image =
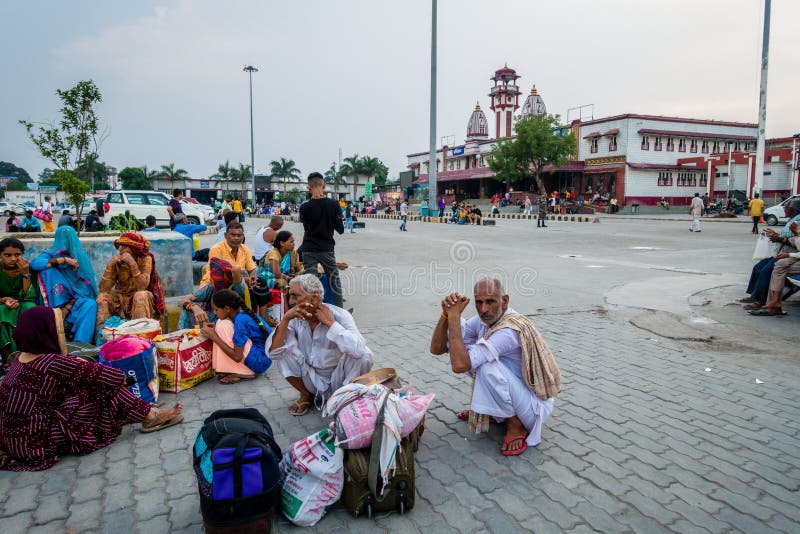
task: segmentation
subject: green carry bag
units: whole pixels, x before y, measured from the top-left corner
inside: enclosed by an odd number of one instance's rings
[[[385,399],[377,418],[371,447],[354,450],[345,450],[344,467],[345,480],[341,500],[346,509],[355,517],[366,515],[370,519],[374,513],[383,512],[398,511],[401,515],[413,508],[415,501],[415,479],[414,454],[412,443],[408,437],[402,438],[396,459],[396,470],[382,496],[378,498],[379,490],[383,485],[379,464],[385,403]]]

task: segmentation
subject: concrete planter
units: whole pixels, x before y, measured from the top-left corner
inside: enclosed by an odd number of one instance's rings
[[[193,291],[193,282],[191,257],[193,249],[192,240],[176,233],[160,231],[162,232],[147,232],[143,234],[151,243],[150,251],[154,254],[158,271],[160,275],[166,298],[187,295]],[[120,234],[116,232],[107,232],[89,233],[83,232],[80,237],[81,243],[90,260],[99,284],[109,258],[117,252],[113,244]],[[29,261],[52,246],[53,233],[17,233],[15,234],[5,234],[5,237],[16,237],[22,241],[25,246],[25,256]]]

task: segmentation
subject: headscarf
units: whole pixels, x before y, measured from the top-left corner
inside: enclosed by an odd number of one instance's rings
[[[71,226],[61,226],[55,232],[53,246],[48,250],[41,253],[49,258],[69,257],[78,261],[78,270],[76,271],[69,267],[61,269],[61,273],[76,293],[81,296],[94,299],[98,296],[98,289],[95,274],[88,256],[81,245],[76,231]]]
[[[25,311],[19,316],[16,326],[13,330],[12,336],[19,350],[33,354],[66,354],[66,342],[62,318],[60,309],[56,309],[40,306],[36,306]]]
[[[154,300],[154,306],[155,310],[158,315],[163,315],[165,311],[165,307],[164,294],[160,278],[158,274],[154,255],[149,250],[150,246],[150,242],[139,233],[131,232],[124,232],[114,243],[115,247],[126,246],[130,247],[135,256],[149,256],[152,260],[152,266],[148,289],[153,294]]]
[[[230,288],[233,282],[232,265],[229,261],[215,257],[209,259],[209,274],[212,291],[216,292],[220,290]]]

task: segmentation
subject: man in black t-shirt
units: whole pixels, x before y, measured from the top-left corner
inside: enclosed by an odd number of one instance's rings
[[[335,305],[339,307],[343,306],[341,283],[334,250],[335,244],[333,237],[334,230],[339,234],[344,234],[344,227],[338,202],[325,196],[324,190],[325,184],[323,176],[317,172],[313,172],[308,177],[307,189],[311,194],[311,198],[302,204],[299,209],[300,220],[304,228],[302,248],[305,273],[317,275],[317,265],[321,264],[326,275],[333,294]]]

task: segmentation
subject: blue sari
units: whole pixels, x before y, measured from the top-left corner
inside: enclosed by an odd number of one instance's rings
[[[52,308],[62,308],[74,300],[71,310],[64,320],[66,330],[71,333],[74,341],[92,344],[94,340],[98,290],[95,275],[88,256],[81,246],[76,232],[72,227],[62,226],[56,230],[53,246],[33,259],[30,264],[31,270],[38,272],[37,281],[40,304]],[[67,264],[47,266],[52,258],[74,258],[78,263],[77,271]]]
[[[258,268],[257,273],[259,279],[265,283],[270,289],[274,289],[276,285],[276,278],[270,263],[267,259],[268,254],[262,259],[262,265]],[[291,250],[285,253],[282,257],[279,264],[280,272],[285,275],[292,274],[293,264],[296,264],[295,252]]]

